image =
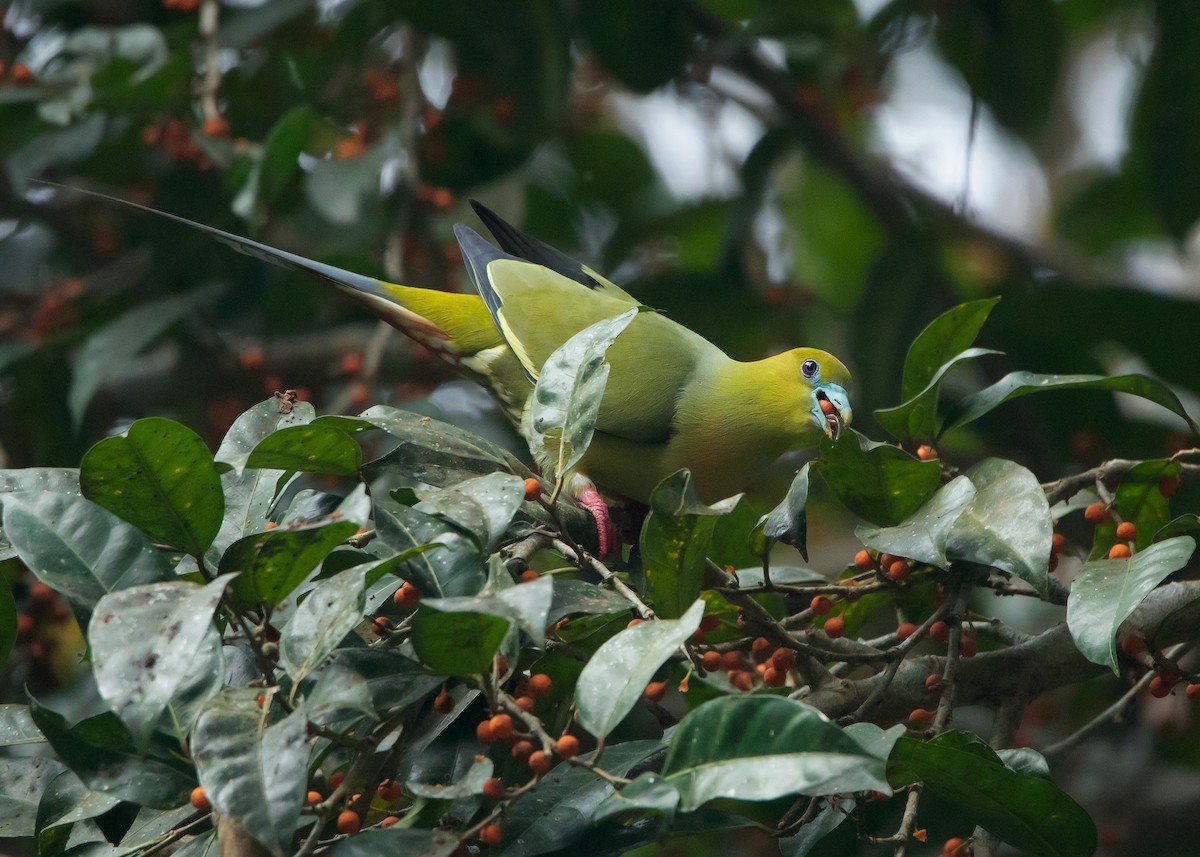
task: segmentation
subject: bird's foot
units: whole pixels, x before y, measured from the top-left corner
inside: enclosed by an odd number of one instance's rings
[[[619,531],[612,519],[608,505],[599,492],[594,486],[588,485],[579,492],[577,499],[580,505],[588,511],[594,518],[597,525],[599,557],[603,558],[620,550],[621,544],[621,539]]]

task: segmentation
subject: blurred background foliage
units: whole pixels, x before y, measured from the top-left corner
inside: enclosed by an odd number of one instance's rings
[[[522,2],[335,0],[16,0],[0,9],[0,465],[76,465],[89,444],[141,415],[168,415],[199,429],[213,446],[237,414],[273,391],[296,387],[323,412],[356,412],[376,401],[407,405],[479,428],[488,403],[420,351],[320,284],[235,254],[180,226],[31,182],[40,178],[110,193],[361,272],[431,288],[468,288],[451,230],[454,222],[476,223],[466,201],[476,197],[527,231],[607,272],[641,298],[745,359],[802,343],[834,350],[854,370],[856,427],[883,441],[870,411],[896,404],[905,348],[934,314],[966,298],[1003,297],[978,343],[1007,353],[955,369],[949,388],[969,390],[1015,369],[1060,373],[1144,370],[1175,386],[1194,414],[1200,390],[1198,239],[1200,195],[1200,5],[1191,0],[541,0]],[[1182,421],[1156,407],[1084,392],[1017,400],[948,439],[940,451],[951,462],[993,453],[1019,460],[1047,479],[1113,457],[1156,457],[1185,443]]]

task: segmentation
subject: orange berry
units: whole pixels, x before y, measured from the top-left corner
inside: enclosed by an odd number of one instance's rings
[[[490,727],[490,731],[495,740],[508,740],[512,738],[515,730],[513,719],[509,714],[504,713],[493,716],[489,723]]]
[[[229,134],[229,125],[228,120],[224,117],[218,116],[205,119],[202,125],[202,129],[205,134],[215,137],[227,137]]]
[[[886,572],[896,560],[903,558],[887,553],[881,553],[878,557],[878,567]]]
[[[934,712],[923,708],[919,708],[913,710],[910,714],[907,721],[911,726],[922,727],[929,725],[932,721],[934,716]]]
[[[766,637],[758,637],[752,642],[751,651],[758,658],[765,658],[768,652],[774,648],[771,643]]]
[[[1194,701],[1196,700],[1200,700],[1200,683],[1188,683],[1186,690],[1186,694],[1189,699]]]
[[[569,759],[578,755],[580,751],[580,744],[579,740],[576,736],[567,734],[558,738],[556,744],[556,749],[559,755],[565,759]]]
[[[822,398],[817,401],[819,401],[819,407],[823,414],[827,415],[837,413],[837,408],[829,399]]]
[[[906,640],[916,632],[917,626],[913,623],[908,622],[900,624],[897,628],[896,633],[900,641]]]
[[[389,636],[393,628],[392,623],[386,616],[379,616],[374,618],[372,624],[375,635],[381,637],[385,637]]]
[[[550,755],[543,751],[538,750],[531,753],[528,759],[528,765],[533,772],[539,776],[544,775],[550,770],[553,765],[553,761]]]
[[[532,713],[535,708],[535,701],[530,696],[520,696],[515,699],[515,704],[522,710],[528,713]]]
[[[705,670],[709,672],[714,672],[720,669],[722,665],[722,658],[720,653],[711,650],[704,653],[702,659],[702,663]]]
[[[1162,496],[1168,499],[1172,498],[1178,492],[1180,481],[1178,477],[1170,476],[1172,477],[1166,477],[1159,481],[1158,486],[1158,490]]]
[[[527,740],[520,740],[514,744],[511,750],[511,755],[513,759],[520,763],[527,762],[534,751],[533,744]]]
[[[646,620],[640,617],[635,617],[630,619],[626,626],[627,628],[631,628],[641,624],[645,622]]]
[[[31,84],[33,80],[33,76],[31,71],[25,63],[17,62],[12,65],[10,74],[12,83],[17,86],[27,86]]]
[[[490,720],[485,720],[478,723],[476,733],[478,741],[485,744],[493,744],[497,739],[493,733]]]
[[[1109,559],[1126,559],[1132,557],[1132,552],[1127,544],[1121,543],[1116,543],[1110,549],[1108,555]]]
[[[248,372],[256,371],[262,368],[264,364],[264,352],[262,348],[258,346],[251,346],[243,349],[238,356],[238,360],[242,369]]]
[[[1097,525],[1105,523],[1111,519],[1111,514],[1105,504],[1101,500],[1091,504],[1085,508],[1084,515],[1085,520]]]
[[[492,846],[500,844],[502,840],[502,829],[498,823],[489,823],[479,830],[479,837],[480,841],[487,845]]]
[[[921,444],[916,451],[916,457],[923,461],[937,460],[938,456],[936,449],[930,445],[926,444]]]
[[[26,640],[31,637],[35,629],[36,625],[35,621],[32,616],[23,613],[17,615],[17,638],[22,641]]]
[[[839,638],[845,634],[845,619],[839,615],[826,620],[823,627],[827,636],[834,639]]]
[[[952,837],[946,841],[943,847],[943,852],[944,857],[950,857],[957,854],[963,847],[966,843],[962,838],[956,837]]]
[[[745,660],[742,654],[737,651],[730,651],[722,654],[722,665],[727,670],[735,670],[742,669],[745,665]]]
[[[1125,541],[1136,541],[1136,527],[1134,523],[1126,521],[1119,524],[1116,531],[1117,537]]]
[[[833,606],[832,601],[826,596],[820,595],[814,597],[810,603],[810,610],[816,615],[826,615],[831,611]]]
[[[1064,550],[1066,542],[1065,536],[1060,533],[1054,533],[1052,537],[1051,549],[1053,554],[1060,554]]]
[[[540,574],[535,569],[527,569],[522,572],[519,579],[521,583],[527,583],[536,581],[540,578]]]
[[[361,819],[357,812],[348,809],[343,811],[337,816],[336,827],[339,834],[348,835],[353,835],[358,833],[361,828]]]
[[[968,658],[974,657],[977,653],[977,644],[974,638],[969,637],[964,634],[959,640],[959,653],[961,657]]]
[[[31,599],[35,602],[45,605],[52,603],[57,599],[57,594],[50,586],[40,581],[32,583],[29,587],[28,592]]]
[[[652,702],[659,702],[664,698],[666,690],[666,682],[650,682],[646,687],[643,693],[644,698]]]
[[[775,650],[771,657],[771,664],[778,670],[785,672],[793,666],[795,662],[795,653],[792,649],[785,647],[780,647]]]
[[[911,571],[911,567],[906,560],[896,560],[888,569],[888,576],[894,581],[899,584],[903,584],[908,581]]]
[[[307,791],[306,799],[306,803],[310,805],[314,805],[319,803],[324,799],[320,792],[313,790]]]
[[[1120,642],[1120,647],[1123,652],[1129,656],[1134,657],[1147,651],[1148,647],[1145,638],[1135,634],[1122,638]]]
[[[346,775],[344,771],[335,771],[329,778],[329,783],[331,790],[336,790],[344,782]]]
[[[786,682],[786,671],[778,669],[772,664],[763,672],[763,680],[765,685],[769,687],[782,687]]]
[[[935,642],[946,642],[949,637],[949,633],[950,629],[947,623],[939,620],[932,625],[929,630],[929,635]]]
[[[379,825],[380,828],[385,829],[395,825],[400,820],[398,816],[389,815],[380,820]]]
[[[202,812],[206,812],[211,809],[211,805],[202,786],[197,786],[191,791],[190,798],[191,805],[196,809]]]
[[[536,501],[542,496],[542,487],[540,481],[534,477],[529,477],[524,480],[524,498],[528,501]]]
[[[550,690],[552,683],[551,677],[543,673],[538,673],[531,676],[528,683],[528,688],[529,694],[535,697],[544,695]]]
[[[381,782],[378,788],[378,794],[381,799],[388,803],[398,800],[402,795],[402,790],[399,784],[393,780],[388,779]]]
[[[420,592],[411,582],[405,582],[396,591],[393,596],[393,600],[396,605],[406,609],[414,606],[420,600]]]
[[[937,673],[932,673],[928,675],[924,681],[924,686],[927,692],[935,692],[941,689],[944,685],[944,683],[941,675]]]
[[[435,711],[440,714],[448,714],[454,709],[455,703],[453,698],[449,692],[443,689],[435,698],[433,705]]]
[[[870,552],[866,549],[862,549],[855,554],[854,561],[854,566],[860,571],[868,571],[875,568],[875,561]]]
[[[732,686],[741,691],[750,691],[754,685],[754,676],[752,672],[742,670],[732,671],[727,675]]]
[[[501,800],[504,796],[504,787],[500,778],[492,778],[485,781],[482,790],[483,795],[492,800]]]
[[[1166,678],[1160,673],[1150,681],[1148,689],[1151,696],[1158,698],[1162,698],[1170,695],[1173,687],[1173,682]]]
[[[501,676],[508,672],[508,664],[506,656],[502,654],[496,654],[495,659],[496,670]]]

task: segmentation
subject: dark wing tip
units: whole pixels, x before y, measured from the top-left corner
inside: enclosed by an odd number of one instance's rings
[[[601,284],[584,270],[581,263],[562,252],[516,228],[477,200],[471,199],[470,204],[481,221],[503,249],[508,253],[547,268],[589,288],[597,288]]]

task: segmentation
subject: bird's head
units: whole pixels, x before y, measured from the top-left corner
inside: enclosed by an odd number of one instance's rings
[[[818,432],[837,440],[852,421],[852,410],[847,389],[850,382],[850,373],[844,364],[831,354],[821,350],[809,348],[799,348],[789,353],[794,357],[794,369],[805,392],[804,404],[807,408],[807,413]]]

